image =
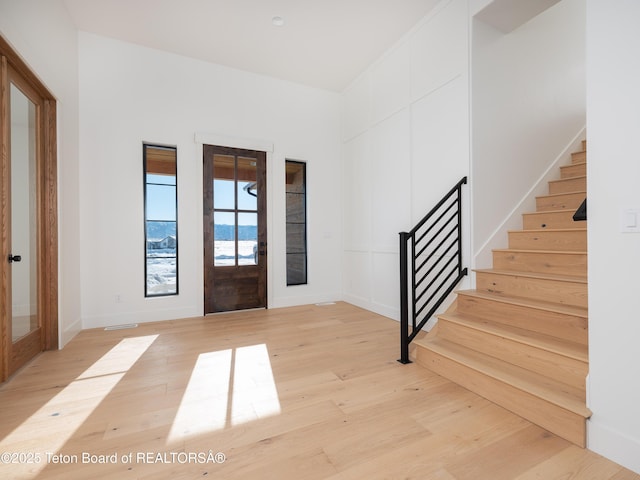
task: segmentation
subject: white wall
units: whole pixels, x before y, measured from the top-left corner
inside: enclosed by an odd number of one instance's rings
[[[640,336],[640,301],[638,276],[640,271],[640,233],[621,233],[619,219],[620,210],[629,207],[640,208],[640,163],[638,159],[638,133],[640,129],[640,89],[640,59],[637,54],[640,44],[640,31],[636,25],[640,14],[640,3],[635,0],[619,0],[614,5],[604,0],[587,0],[587,120],[588,154],[589,334],[590,367],[589,380],[589,406],[594,413],[589,424],[588,444],[589,448],[640,473],[640,417],[637,412],[640,401],[640,350],[638,343]]]
[[[468,174],[469,161],[468,50],[468,17],[466,0],[445,0],[385,55],[364,72],[343,94],[344,248],[344,294],[347,301],[395,319],[399,318],[399,231],[409,231],[459,179]]]
[[[58,117],[58,149],[59,247],[59,338],[61,347],[81,329],[80,309],[79,209],[78,150],[78,79],[77,32],[61,0],[0,0],[0,31],[57,99]]]
[[[238,137],[238,142],[256,141],[274,145],[274,151],[267,157],[268,180],[268,305],[274,307],[340,299],[341,240],[340,192],[340,99],[339,95],[80,32],[81,168],[82,312],[84,328],[114,324],[150,321],[202,315],[203,304],[202,147],[194,141],[194,135]],[[144,263],[142,141],[176,145],[178,154],[179,295],[159,298],[144,298]],[[308,286],[286,287],[284,158],[308,161]]]
[[[568,162],[569,158],[558,158],[566,149],[570,154],[572,142],[585,126],[585,8],[583,0],[563,0],[507,35],[474,18],[472,25],[472,176],[471,183],[474,226],[473,241],[474,267],[491,266],[491,248],[506,247],[506,229],[521,228],[521,212],[535,210],[534,195],[547,194],[543,175],[556,160]]]

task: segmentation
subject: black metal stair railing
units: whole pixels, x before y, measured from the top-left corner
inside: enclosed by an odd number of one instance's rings
[[[462,267],[462,186],[468,182],[465,176],[449,191],[427,215],[409,232],[400,232],[400,289],[401,357],[398,361],[404,364],[409,363],[409,344],[425,325],[460,281],[467,273],[467,268]]]

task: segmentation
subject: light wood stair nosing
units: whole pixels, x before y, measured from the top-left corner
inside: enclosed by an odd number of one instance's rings
[[[540,254],[544,254],[575,255],[586,255],[588,251],[584,251],[576,250],[575,251],[569,250],[541,250],[529,249],[507,248],[497,248],[492,250],[492,252],[504,252],[523,253]]]
[[[586,196],[587,192],[582,190],[577,190],[579,191],[566,192],[549,194],[536,196],[535,198],[538,199],[553,197],[558,197],[575,195],[582,194]]]
[[[533,215],[554,214],[565,214],[567,213],[566,209],[559,209],[555,210],[548,210],[540,212],[538,211],[531,211],[523,213],[523,215]]]
[[[587,233],[587,227],[579,227],[577,228],[552,228],[528,229],[510,230],[506,233],[516,233],[514,234],[523,233],[539,233],[543,234],[556,233],[564,233],[568,232],[571,233],[582,232]]]
[[[585,165],[588,163],[585,161],[578,161],[580,162],[572,163],[560,166],[560,169],[565,169],[578,165]],[[582,152],[575,152],[578,153],[584,153]]]
[[[587,175],[576,175],[574,176],[561,178],[559,179],[549,180],[548,183],[562,183],[570,180],[583,179],[587,179]],[[578,164],[574,164],[570,166],[580,165]]]

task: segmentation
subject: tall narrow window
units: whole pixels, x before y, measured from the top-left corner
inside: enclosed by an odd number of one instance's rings
[[[174,295],[178,293],[178,246],[177,223],[177,155],[176,148],[163,146],[144,144],[144,163],[145,237],[145,296],[149,297],[153,296]]]
[[[286,160],[286,251],[287,273],[287,285],[299,285],[307,283],[307,267],[306,214],[306,163]]]

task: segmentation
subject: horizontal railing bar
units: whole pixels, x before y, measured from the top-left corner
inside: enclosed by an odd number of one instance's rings
[[[431,295],[424,303],[420,308],[416,310],[415,315],[416,319],[420,317],[423,311],[427,306],[431,304],[432,301],[439,291],[445,284],[446,281],[452,277],[457,271],[457,269],[453,268],[444,279],[433,292]]]
[[[449,267],[452,261],[456,259],[453,256],[442,268],[434,278],[416,298],[416,303],[421,300],[422,296],[427,292],[428,292],[430,287],[435,283],[435,281],[439,279],[441,275],[447,267]],[[429,303],[433,297],[433,294],[427,301],[426,303]],[[445,279],[446,280],[451,276],[451,272]],[[418,316],[418,312],[416,312],[416,316]]]
[[[449,246],[449,247],[442,252],[438,258],[432,265],[424,274],[420,275],[420,279],[416,282],[415,287],[418,288],[424,280],[426,278],[427,278],[436,267],[444,258],[448,257],[447,253],[458,244],[456,237],[453,242]],[[458,252],[454,252],[454,253],[449,256],[454,259]],[[426,261],[416,270],[417,272],[425,265]]]
[[[458,201],[457,197],[450,197],[455,199],[452,202],[447,208],[443,210],[439,217],[434,220],[425,230],[422,234],[418,235],[418,231],[415,231],[416,243],[420,243],[440,221],[451,209],[457,205]],[[455,211],[457,215],[457,207]]]
[[[424,246],[419,249],[417,256],[421,255],[442,232],[446,227],[452,224],[452,222],[456,222],[454,227],[457,228],[457,216],[458,218],[457,212],[454,212],[448,220],[442,224],[441,228],[431,236]],[[418,245],[418,242],[415,243]]]
[[[465,267],[451,284],[449,288],[441,295],[440,300],[428,313],[409,336],[409,343],[414,339],[416,335],[420,332],[439,307],[442,301],[452,292],[463,277],[467,275],[467,270]]]
[[[447,193],[444,196],[431,210],[422,220],[418,222],[414,228],[408,233],[414,234],[440,207],[445,203],[447,199],[457,191],[462,185],[467,183],[467,177],[465,176]]]
[[[451,230],[441,237],[442,239],[439,244],[434,247],[426,256],[426,258],[416,269],[416,273],[420,270],[425,263],[434,255],[437,253],[439,248],[448,240],[453,237],[457,240],[459,238],[457,234],[458,232],[458,224],[456,223]],[[416,257],[416,261],[417,259],[425,254],[426,248],[422,249]]]

